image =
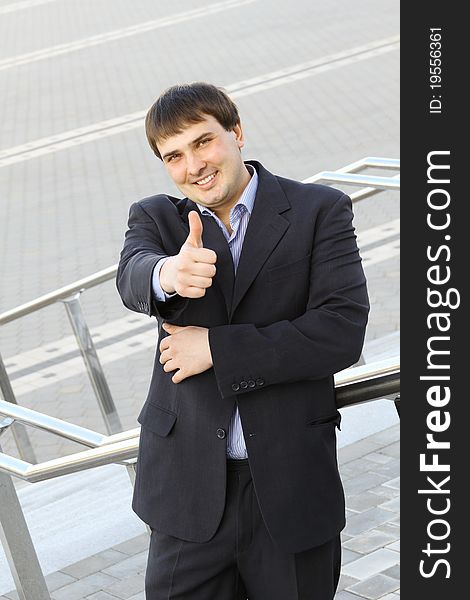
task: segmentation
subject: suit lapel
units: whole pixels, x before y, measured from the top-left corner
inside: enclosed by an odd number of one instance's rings
[[[247,161],[255,167],[258,173],[258,187],[254,205],[245,236],[235,281],[233,297],[229,314],[230,322],[237,307],[262,267],[289,227],[289,222],[280,214],[290,209],[290,204],[275,176],[268,171],[257,161]]]
[[[185,209],[182,215],[183,220],[186,226],[187,236],[189,233],[189,226],[188,215],[191,210],[197,211],[202,221],[203,227],[203,247],[214,250],[217,255],[217,261],[216,265],[217,269],[216,274],[213,281],[219,288],[223,294],[227,310],[227,314],[230,314],[230,310],[232,299],[235,275],[231,253],[227,242],[220,228],[215,220],[211,216],[201,214],[196,204],[192,201],[188,199]]]

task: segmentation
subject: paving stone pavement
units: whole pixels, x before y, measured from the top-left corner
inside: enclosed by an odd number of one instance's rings
[[[346,495],[347,525],[342,533],[343,561],[342,572],[335,600],[398,600],[400,592],[399,573],[400,552],[399,505],[399,457],[397,451],[399,436],[399,424],[359,441],[339,449],[339,463]],[[148,540],[146,533],[68,566],[45,578],[53,600],[144,600],[144,580],[147,556]],[[18,600],[18,594],[14,591],[1,596],[0,600]]]
[[[242,2],[199,19],[188,18],[189,11],[206,8],[195,0],[182,0],[178,3],[114,0],[111,12],[107,0],[69,2],[62,0],[13,4],[13,0],[0,0],[0,85],[3,91],[3,118],[0,124],[1,153],[43,139],[44,154],[0,168],[1,197],[5,199],[0,222],[0,313],[118,262],[129,206],[135,200],[163,190],[178,195],[147,146],[142,125],[113,135],[103,132],[90,141],[54,150],[53,136],[146,109],[164,88],[178,81],[205,79],[226,87],[256,76],[263,82],[271,72],[325,58],[325,70],[301,79],[292,79],[274,87],[262,86],[237,99],[246,137],[245,158],[255,158],[279,175],[302,179],[322,170],[334,170],[365,156],[399,156],[399,74],[397,49],[343,65],[329,64],[328,57],[375,41],[386,40],[399,32],[398,5],[392,0],[359,0],[351,4],[333,0],[321,3],[299,0],[295,5],[268,0]],[[340,450],[341,466],[348,499],[348,526],[344,532],[344,563],[339,600],[397,599],[397,571],[393,559],[398,550],[398,431],[394,428]],[[143,535],[47,577],[55,599],[141,599],[146,539]],[[42,380],[36,363],[32,366],[37,377],[18,389],[19,404],[107,433],[84,370],[67,378]],[[144,348],[119,355],[103,365],[124,429],[133,427],[147,390],[154,351]],[[1,327],[0,351],[7,363],[29,351],[68,337],[72,333],[63,306],[55,305]],[[371,305],[366,343],[399,329],[399,256],[366,266]],[[112,280],[83,294],[82,306],[92,333],[104,325],[133,315],[122,306]],[[399,218],[398,194],[387,191],[354,204],[354,224],[359,234]],[[77,451],[83,447],[36,430],[29,430],[39,462]],[[4,451],[19,456],[10,431],[1,438]],[[136,327],[156,327],[146,317],[136,314]],[[114,39],[96,43],[91,38],[114,31]],[[142,29],[129,36],[122,31],[132,25]],[[167,18],[166,26],[140,27]],[[77,43],[55,55],[60,44]],[[103,357],[113,347],[97,350]],[[14,391],[20,379],[11,377]],[[43,52],[40,60],[28,53]]]
[[[5,91],[3,120],[0,124],[1,146],[5,151],[43,138],[44,154],[0,168],[0,185],[5,202],[0,223],[0,311],[5,311],[118,262],[129,206],[137,199],[163,190],[178,194],[147,146],[143,125],[111,136],[105,129],[96,140],[54,151],[53,136],[147,108],[165,87],[179,81],[206,79],[224,87],[256,76],[262,83],[270,72],[315,60],[325,60],[325,68],[313,76],[287,80],[275,87],[259,86],[237,99],[245,130],[244,158],[257,158],[275,173],[303,180],[319,171],[336,169],[364,156],[398,156],[399,53],[397,49],[342,66],[327,57],[397,35],[399,10],[394,0],[361,0],[350,6],[336,0],[321,3],[299,0],[294,7],[271,0],[255,0],[226,8],[200,19],[187,19],[190,10],[207,10],[194,0],[184,0],[177,5],[142,0],[136,7],[123,0],[114,0],[111,14],[106,1],[74,3],[56,0],[15,9],[10,0],[2,0],[0,8],[10,7],[0,21],[0,52],[10,66],[0,60],[0,84]],[[81,373],[59,381],[40,375],[17,389],[17,376],[11,376],[19,404],[107,433],[84,368]],[[0,351],[7,365],[24,352],[65,339],[72,332],[62,304],[56,304],[0,327]],[[148,389],[153,351],[146,350],[119,357],[103,366],[124,426],[133,426]],[[372,302],[366,342],[399,330],[399,259],[398,255],[365,268]],[[83,310],[92,334],[97,328],[132,315],[141,319],[137,326],[155,327],[146,317],[132,314],[123,307],[112,280],[82,294]],[[398,193],[386,192],[355,203],[355,224],[358,234],[399,218]],[[39,461],[79,450],[79,446],[34,430],[31,435]],[[166,26],[125,36],[126,27],[147,25],[166,18]],[[1,439],[6,452],[18,456],[11,433]],[[55,56],[59,44],[81,42],[81,46]],[[115,39],[96,45],[93,35],[115,33]],[[198,35],[202,21],[212,35]],[[27,53],[44,52],[41,61]],[[23,64],[12,64],[14,57],[26,59]],[[186,19],[176,23],[173,17],[184,14]],[[312,34],[312,22],[322,24]],[[55,27],[37,27],[42,22]]]
[[[197,36],[199,22],[189,21],[110,42],[0,71],[0,84],[5,91],[4,111],[0,129],[3,150],[146,108],[166,86],[182,80],[208,79],[225,86],[313,59],[320,59],[373,41],[385,39],[398,33],[398,8],[394,0],[360,0],[350,6],[336,0],[320,3],[298,0],[294,12],[289,5],[270,0],[259,0],[213,15],[205,19],[212,35]],[[142,127],[53,152],[0,169],[0,187],[6,200],[0,229],[1,312],[116,263],[131,202],[162,190],[177,193],[148,147]],[[267,89],[261,89],[237,99],[246,133],[245,158],[257,158],[275,173],[301,180],[323,169],[336,169],[366,155],[398,156],[398,134],[398,50]],[[3,15],[0,24],[1,51],[6,58],[53,47],[58,44],[177,14],[171,3],[139,2],[138,9],[123,0],[114,0],[112,15],[103,1],[74,3],[57,1]],[[71,333],[62,306],[55,306],[2,327],[1,355],[8,357]],[[370,275],[374,303],[368,335],[376,337],[378,329],[398,328],[397,313],[387,315],[387,322],[374,324],[382,311],[397,308],[397,260],[373,269]],[[126,314],[112,282],[84,294],[84,307],[91,328]],[[367,199],[357,205],[355,222],[359,231],[399,216],[397,194],[390,193]],[[194,0],[178,3],[178,13],[201,6]],[[54,23],[54,27],[37,27],[37,22]],[[312,22],[321,24],[312,35]]]

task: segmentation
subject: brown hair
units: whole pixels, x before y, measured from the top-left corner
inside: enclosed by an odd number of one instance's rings
[[[146,115],[145,124],[147,139],[153,151],[158,158],[162,159],[157,147],[157,141],[166,139],[171,136],[181,133],[185,126],[203,121],[205,115],[213,116],[227,131],[231,131],[241,121],[236,106],[223,89],[204,82],[195,82],[190,84],[174,85],[163,92],[151,107]]]

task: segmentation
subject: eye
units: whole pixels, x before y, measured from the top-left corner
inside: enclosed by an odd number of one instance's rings
[[[198,147],[199,147],[204,145],[210,141],[210,138],[205,138],[207,139],[204,139],[200,141],[199,140]]]
[[[173,162],[180,156],[176,154],[173,155],[169,156],[167,159],[167,163],[172,162]]]

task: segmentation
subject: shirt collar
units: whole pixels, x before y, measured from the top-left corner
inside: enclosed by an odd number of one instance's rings
[[[250,173],[251,177],[240,198],[232,208],[230,214],[232,215],[236,206],[241,205],[245,206],[246,209],[250,216],[253,210],[258,184],[258,175],[256,169],[252,165],[245,163],[245,166]],[[215,213],[205,206],[196,203],[197,206],[201,213],[206,215],[215,216]]]

